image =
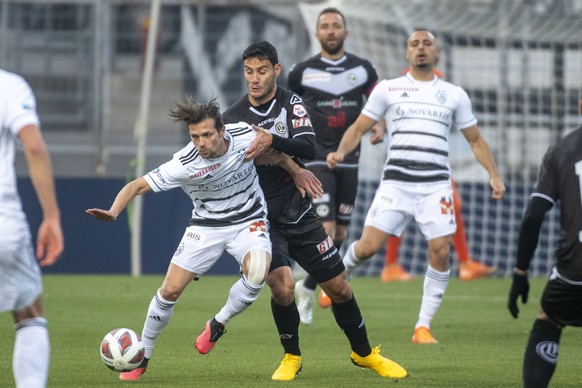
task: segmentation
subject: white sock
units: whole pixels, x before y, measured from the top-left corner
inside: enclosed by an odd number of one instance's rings
[[[424,282],[422,302],[419,314],[419,318],[415,328],[422,326],[429,328],[431,322],[439,308],[450,278],[450,269],[444,272],[437,271],[429,265],[426,271]]]
[[[364,263],[364,261],[360,261],[356,256],[354,251],[356,242],[357,241],[353,241],[348,247],[343,258],[343,262],[347,270],[348,274],[354,269],[360,265]]]
[[[16,325],[16,333],[13,357],[13,370],[16,387],[36,388],[37,387],[42,388],[46,386],[48,374],[50,354],[50,343],[49,339],[46,319],[42,317],[38,317],[22,321]]]
[[[169,301],[164,299],[161,295],[159,289],[156,294],[152,299],[149,306],[145,322],[142,333],[142,338],[145,350],[144,354],[147,359],[151,358],[152,350],[154,346],[155,342],[162,331],[168,324],[173,312],[176,301]]]
[[[229,292],[228,298],[226,303],[220,311],[215,317],[217,321],[225,325],[227,324],[230,319],[239,314],[250,306],[253,302],[257,300],[259,293],[263,287],[264,283],[259,285],[250,283],[244,276],[242,276],[238,281],[234,283]]]

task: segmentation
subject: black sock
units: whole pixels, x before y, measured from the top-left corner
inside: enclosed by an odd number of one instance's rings
[[[278,304],[271,298],[271,304],[272,314],[279,334],[280,340],[285,352],[294,355],[300,356],[301,354],[299,346],[299,337],[298,333],[299,329],[300,317],[295,302],[294,302],[287,306],[282,306]]]
[[[315,290],[316,286],[317,288],[317,283],[315,279],[310,275],[309,275],[305,278],[304,283],[304,288],[311,290]]]
[[[337,324],[347,337],[350,343],[351,349],[357,354],[362,357],[368,356],[371,352],[371,347],[368,340],[366,327],[357,303],[354,296],[352,299],[346,302],[339,304],[332,303],[332,310]]]
[[[524,387],[529,388],[536,387],[547,387],[555,369],[557,363],[560,338],[562,330],[547,320],[541,320],[537,319],[532,328],[525,353],[523,369],[523,377]]]

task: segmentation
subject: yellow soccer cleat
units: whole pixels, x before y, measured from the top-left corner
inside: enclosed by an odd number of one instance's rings
[[[357,366],[374,370],[379,376],[400,379],[408,376],[407,371],[395,362],[383,357],[380,353],[380,346],[372,348],[372,353],[365,357],[362,357],[353,352],[351,354],[352,363]]]
[[[286,353],[284,357],[279,366],[272,376],[272,380],[281,381],[290,381],[295,380],[296,376],[300,374],[302,369],[302,365],[301,356]]]
[[[416,328],[413,335],[412,340],[413,343],[420,344],[437,344],[438,342],[432,335],[429,328],[428,328],[424,326],[419,326],[421,327]]]

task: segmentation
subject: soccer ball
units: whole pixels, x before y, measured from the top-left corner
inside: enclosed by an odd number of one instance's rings
[[[101,359],[107,367],[117,372],[123,372],[130,371],[138,367],[144,358],[144,346],[140,336],[132,330],[127,328],[119,328],[113,330],[107,334],[101,342],[100,351]]]

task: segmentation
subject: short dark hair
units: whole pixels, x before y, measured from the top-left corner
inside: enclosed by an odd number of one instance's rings
[[[197,103],[191,96],[186,96],[186,98],[180,102],[176,102],[176,109],[170,110],[170,115],[174,120],[174,122],[183,122],[187,125],[200,123],[204,120],[209,118],[214,120],[216,129],[219,130],[224,126],[223,118],[220,112],[220,107],[215,97],[213,98],[206,104]]]
[[[337,8],[333,7],[327,7],[322,10],[319,14],[317,18],[316,24],[316,28],[319,22],[319,18],[324,14],[329,13],[334,13],[339,15],[342,19],[344,26],[344,28],[347,28],[347,25],[345,17],[341,11]]]
[[[244,51],[242,57],[243,61],[249,58],[257,58],[260,60],[268,59],[273,66],[279,63],[277,50],[272,44],[266,41],[262,41],[260,42],[254,43],[247,47]]]

